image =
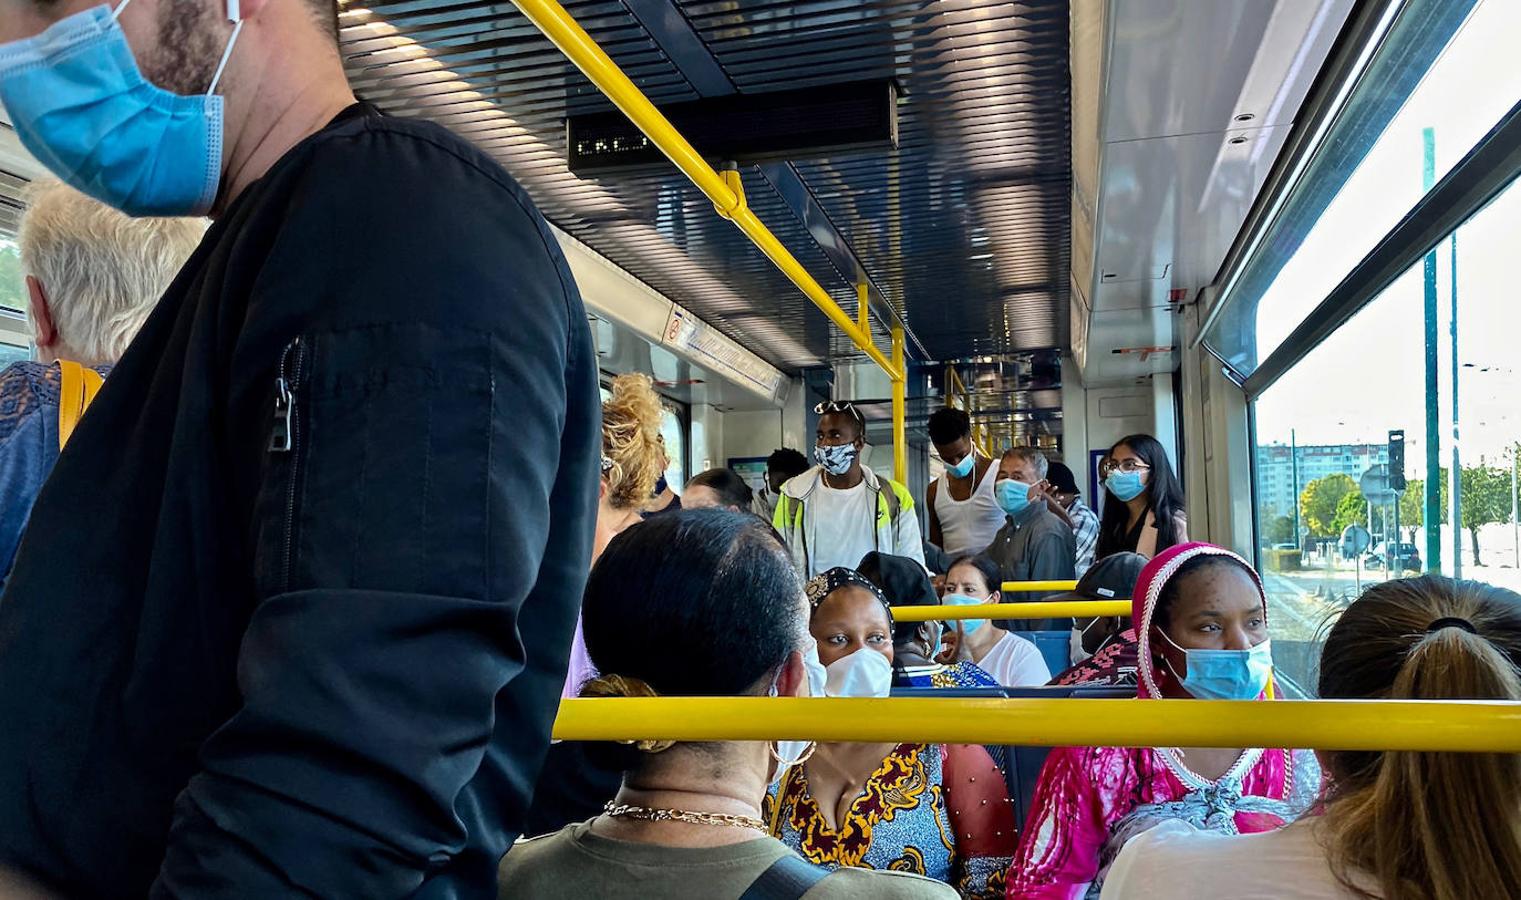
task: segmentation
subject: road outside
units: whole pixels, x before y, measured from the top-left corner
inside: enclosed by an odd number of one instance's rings
[[[1272,632],[1275,641],[1314,641],[1321,626],[1358,595],[1361,587],[1394,577],[1394,573],[1363,568],[1360,574],[1354,562],[1331,555],[1311,556],[1300,570],[1262,572],[1268,597]],[[1462,567],[1463,578],[1483,581],[1521,592],[1521,569],[1517,565],[1511,524],[1504,523],[1480,528],[1481,565],[1474,566],[1469,535],[1465,531]],[[1451,572],[1451,533],[1444,529],[1443,570]],[[1424,534],[1418,530],[1415,544],[1424,556],[1425,548]]]

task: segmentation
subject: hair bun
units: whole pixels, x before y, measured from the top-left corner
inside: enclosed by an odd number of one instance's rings
[[[586,682],[580,690],[580,696],[584,698],[632,698],[636,697],[655,698],[660,696],[648,683],[635,677],[615,674],[607,674],[598,676]],[[673,746],[677,742],[670,740],[623,740],[616,743],[635,746],[639,750],[646,753],[661,753]]]

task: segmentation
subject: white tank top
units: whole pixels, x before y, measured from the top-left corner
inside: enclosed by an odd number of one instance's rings
[[[951,495],[948,477],[944,474],[939,478],[935,501],[935,512],[940,524],[945,553],[953,559],[963,555],[979,553],[987,548],[1006,521],[1006,515],[997,503],[994,488],[997,475],[997,464],[989,466],[967,501],[957,501]]]

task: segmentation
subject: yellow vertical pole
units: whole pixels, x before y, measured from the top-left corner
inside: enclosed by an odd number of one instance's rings
[[[864,281],[856,284],[858,303],[858,318],[861,331],[869,336],[871,332],[869,309],[869,294],[867,285]]]
[[[904,365],[904,348],[905,338],[903,328],[895,323],[891,328],[891,349],[893,364],[897,367],[898,377],[892,381],[892,417],[895,479],[901,484],[907,485],[906,408],[906,369]]]

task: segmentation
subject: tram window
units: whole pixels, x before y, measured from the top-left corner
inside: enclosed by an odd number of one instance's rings
[[[667,483],[672,491],[679,495],[686,482],[687,439],[683,415],[668,405],[663,408],[662,415],[661,431],[670,461],[666,474]]]
[[[1516,41],[1521,35],[1521,5],[1510,0],[1481,0],[1468,11],[1469,3],[1427,0],[1409,5],[1362,81],[1353,90],[1342,115],[1292,191],[1260,249],[1231,288],[1220,320],[1207,340],[1238,372],[1251,373],[1406,212],[1521,98],[1521,67],[1514,64]],[[1427,128],[1435,149],[1429,183],[1423,173]]]
[[[25,292],[23,274],[21,267],[18,248],[14,241],[6,238],[0,238],[0,309],[18,313],[25,312]]]
[[[1521,231],[1521,186],[1514,184],[1437,247],[1434,276],[1437,386],[1429,393],[1426,368],[1427,284],[1424,258],[1264,392],[1253,406],[1259,558],[1269,599],[1276,663],[1302,686],[1313,689],[1314,642],[1320,625],[1357,595],[1359,586],[1427,568],[1521,590],[1521,524],[1517,520],[1521,471],[1521,366],[1514,354],[1513,274],[1514,236]],[[1398,499],[1363,495],[1362,482],[1369,469],[1389,462],[1388,441],[1390,430],[1404,431],[1406,490]],[[1435,432],[1441,528],[1432,537],[1425,526],[1425,484],[1430,474],[1428,426]],[[1456,290],[1456,349],[1460,530],[1451,527],[1453,453],[1454,285]],[[1339,539],[1350,525],[1367,529],[1372,545],[1356,553]]]
[[[31,359],[31,355],[29,347],[15,344],[0,342],[0,370],[15,362]]]

